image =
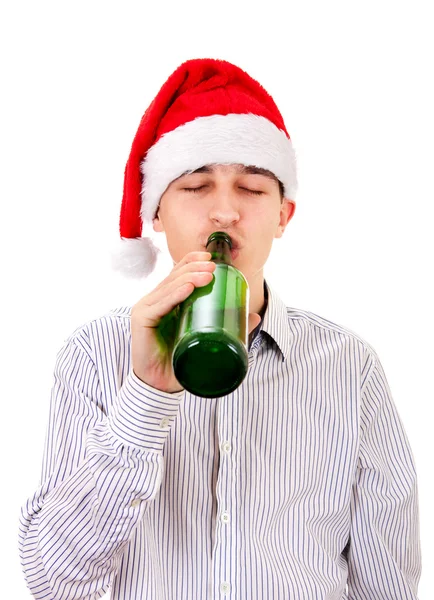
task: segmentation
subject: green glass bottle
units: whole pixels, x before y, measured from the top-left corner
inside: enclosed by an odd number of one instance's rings
[[[213,279],[208,285],[196,288],[188,298],[179,305],[177,332],[175,336],[172,359],[175,376],[181,385],[188,391],[199,396],[211,398],[222,396],[232,392],[241,384],[247,373],[248,367],[248,323],[249,289],[247,281],[243,274],[232,265],[231,253],[232,243],[230,236],[223,232],[215,232],[208,237],[207,249],[212,255],[212,261],[216,263]]]

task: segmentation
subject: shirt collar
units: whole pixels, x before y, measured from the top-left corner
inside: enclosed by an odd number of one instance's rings
[[[262,320],[259,326],[261,332],[264,332],[273,339],[282,354],[282,361],[284,361],[289,357],[291,331],[289,326],[287,309],[286,305],[264,278],[264,290],[268,295],[268,303]]]

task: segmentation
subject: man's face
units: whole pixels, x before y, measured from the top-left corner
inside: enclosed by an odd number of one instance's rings
[[[232,262],[249,280],[253,280],[258,274],[262,276],[262,270],[271,250],[273,239],[282,237],[285,227],[294,214],[295,201],[282,199],[278,181],[272,174],[260,169],[238,165],[208,165],[190,174],[182,175],[170,184],[161,198],[157,215],[153,222],[154,232],[165,232],[169,251],[175,265],[190,251],[205,251],[208,236],[215,231],[223,231],[229,234],[234,242],[234,250],[232,254]]]

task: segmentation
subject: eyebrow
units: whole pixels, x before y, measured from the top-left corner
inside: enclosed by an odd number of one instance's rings
[[[279,184],[279,179],[270,171],[266,169],[257,167],[252,165],[244,166],[246,165],[233,165],[236,169],[239,174],[256,174],[264,176],[275,181]],[[205,165],[193,171],[187,171],[185,172],[176,179],[188,174],[203,173],[212,173],[216,170],[214,165]]]

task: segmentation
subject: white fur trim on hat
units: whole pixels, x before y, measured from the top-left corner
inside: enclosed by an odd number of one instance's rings
[[[180,126],[164,135],[150,148],[141,164],[141,171],[143,175],[141,216],[144,223],[151,223],[157,210],[161,197],[170,183],[187,171],[191,171],[208,164],[241,164],[255,166],[269,170],[283,183],[285,197],[294,200],[297,188],[296,159],[292,143],[283,130],[278,129],[273,123],[264,117],[251,114],[228,114],[197,118]]]

